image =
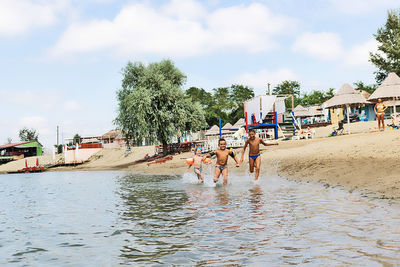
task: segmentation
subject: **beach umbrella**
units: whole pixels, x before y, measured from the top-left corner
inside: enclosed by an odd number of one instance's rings
[[[396,126],[397,124],[396,104],[396,100],[400,99],[400,78],[396,73],[392,72],[386,77],[386,78],[383,82],[371,95],[368,99],[370,101],[374,101],[375,103],[378,99],[382,99],[383,101],[387,100],[391,100],[391,104],[393,105],[394,111],[394,116]]]
[[[346,108],[347,110],[347,122],[349,127],[348,128],[348,133],[350,133],[350,121],[349,119],[350,107],[363,105],[364,104],[368,104],[367,100],[362,95],[362,94],[353,89],[349,84],[346,83],[342,85],[342,86],[336,94],[335,96],[330,99],[326,102],[325,103],[325,108]]]

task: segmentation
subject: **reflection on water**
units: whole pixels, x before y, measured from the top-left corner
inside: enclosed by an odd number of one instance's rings
[[[195,176],[187,174],[183,177],[132,175],[122,172],[67,172],[55,173],[7,175],[0,176],[0,265],[101,266],[154,264],[179,265],[265,265],[274,266],[304,264],[330,266],[390,266],[400,263],[400,206],[381,200],[371,200],[338,188],[325,188],[319,185],[292,182],[278,177],[260,177],[260,182],[256,185],[246,175],[238,176],[230,174],[230,186],[215,186],[211,183],[197,184]]]

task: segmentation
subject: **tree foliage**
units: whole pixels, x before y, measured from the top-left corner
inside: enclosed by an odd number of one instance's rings
[[[377,89],[377,85],[376,84],[370,85],[366,85],[361,81],[359,81],[352,84],[354,85],[356,89],[366,91],[371,94]]]
[[[26,126],[19,131],[19,137],[21,141],[38,141],[38,134],[35,129],[28,129]]]
[[[228,123],[234,124],[238,120],[244,117],[244,113],[243,102],[255,96],[252,88],[242,85],[233,84],[229,87],[224,87],[214,88],[212,92],[208,92],[201,88],[192,87],[186,90],[186,95],[193,101],[199,102],[205,111],[205,115],[208,126],[218,125],[220,117],[223,123],[223,124]]]
[[[315,90],[310,93],[305,93],[298,99],[297,100],[298,104],[305,106],[321,105],[323,103],[334,96],[334,88],[331,88],[326,91]]]
[[[189,102],[181,88],[185,81],[186,77],[170,60],[164,60],[157,63],[152,63],[147,66],[139,62],[135,63],[129,62],[123,70],[122,88],[117,93],[117,97],[119,104],[118,115],[114,122],[120,127],[128,142],[133,143],[148,138],[152,141],[158,141],[164,145],[164,154],[167,150],[166,146],[172,137],[182,133],[199,130],[205,126],[205,118],[203,109],[199,102]]]
[[[378,28],[377,32],[374,36],[378,43],[378,53],[370,53],[370,57],[369,61],[373,63],[378,69],[375,73],[376,77],[375,78],[379,85],[387,76],[389,72],[394,72],[398,75],[400,75],[400,10],[389,10],[386,24],[380,28]]]

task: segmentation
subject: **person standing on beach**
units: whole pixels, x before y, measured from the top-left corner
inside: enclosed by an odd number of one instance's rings
[[[254,171],[254,166],[256,169],[254,181],[258,180],[260,169],[261,162],[260,149],[259,147],[261,142],[264,146],[278,145],[278,143],[265,143],[261,138],[257,137],[256,136],[254,129],[250,129],[249,132],[249,137],[246,141],[242,151],[241,156],[240,163],[244,162],[243,161],[245,152],[247,145],[249,145],[249,169],[252,174]]]
[[[381,101],[383,100],[379,98],[378,101],[379,102],[375,105],[374,110],[378,120],[378,130],[381,131],[381,123],[382,125],[383,131],[385,130],[384,119],[384,113],[387,108],[389,108]]]
[[[237,160],[236,153],[231,149],[227,149],[227,145],[225,139],[221,138],[218,142],[219,149],[204,156],[204,159],[208,157],[211,157],[215,155],[217,156],[217,162],[215,167],[214,180],[213,178],[214,183],[218,182],[218,180],[221,174],[222,174],[223,178],[223,184],[227,186],[228,176],[228,168],[227,166],[228,156],[230,156],[234,159],[236,163],[236,167],[239,167],[239,161]]]

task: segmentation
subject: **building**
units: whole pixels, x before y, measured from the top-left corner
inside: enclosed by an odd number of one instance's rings
[[[114,129],[116,130],[111,130],[101,136],[101,141],[103,144],[104,148],[117,148],[119,147],[124,148],[126,143],[125,140],[125,139],[121,131],[122,130]]]
[[[22,158],[34,156],[41,156],[43,152],[43,146],[37,141],[28,141],[24,142],[14,143],[2,145],[0,147],[0,163],[3,163]]]

